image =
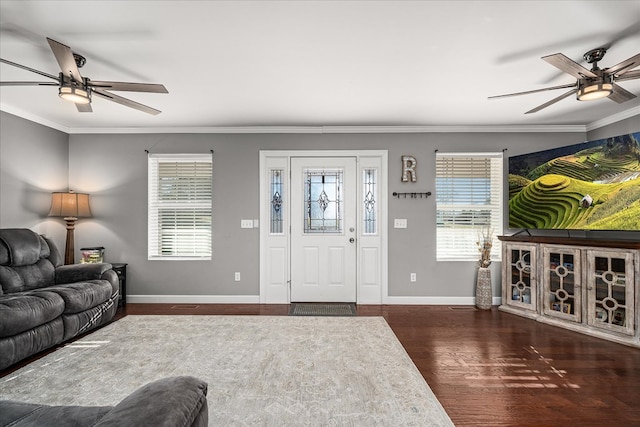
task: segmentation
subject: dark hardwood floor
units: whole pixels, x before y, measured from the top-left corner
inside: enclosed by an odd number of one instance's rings
[[[456,426],[640,426],[640,350],[543,324],[493,309],[486,311],[468,307],[428,306],[358,306],[358,315],[384,317],[444,407]],[[128,315],[171,314],[234,315],[288,315],[289,305],[181,304],[128,304],[125,309],[120,309],[115,319]]]

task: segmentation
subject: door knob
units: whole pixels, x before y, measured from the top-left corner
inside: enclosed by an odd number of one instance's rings
[[[351,237],[349,240],[350,243],[354,243],[355,242],[355,238]]]

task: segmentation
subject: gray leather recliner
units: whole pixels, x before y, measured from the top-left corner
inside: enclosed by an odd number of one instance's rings
[[[208,423],[207,384],[195,377],[183,376],[160,379],[143,386],[114,406],[53,406],[4,400],[0,400],[0,426],[31,427],[82,427],[86,426],[105,427],[111,426],[126,427],[152,426],[157,427],[206,427]]]
[[[54,243],[49,239],[28,229],[0,229],[0,371],[32,355],[61,343],[110,321],[116,313],[119,294],[119,279],[109,263],[62,265],[62,258]]]

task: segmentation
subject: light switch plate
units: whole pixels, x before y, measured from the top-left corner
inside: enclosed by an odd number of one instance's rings
[[[241,228],[253,228],[253,220],[249,219],[251,220],[241,220]]]
[[[407,219],[394,219],[394,228],[407,228]]]

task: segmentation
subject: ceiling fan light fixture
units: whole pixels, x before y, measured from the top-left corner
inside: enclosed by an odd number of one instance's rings
[[[62,85],[59,89],[59,97],[63,99],[74,103],[83,105],[88,104],[91,102],[90,90],[87,88],[82,88],[78,86],[70,85]]]
[[[595,100],[607,97],[611,95],[613,91],[613,85],[610,81],[602,80],[595,80],[597,81],[592,81],[580,86],[577,95],[577,99],[581,101],[586,101]]]

